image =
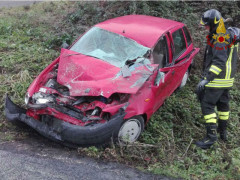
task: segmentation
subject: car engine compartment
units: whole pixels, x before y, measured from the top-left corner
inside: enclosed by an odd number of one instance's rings
[[[122,107],[127,105],[127,102],[131,94],[118,93],[114,93],[108,98],[101,96],[70,96],[68,87],[62,85],[57,82],[57,71],[58,65],[55,65],[49,74],[50,78],[46,81],[44,85],[39,88],[39,90],[32,95],[27,104],[28,109],[27,114],[35,118],[36,119],[41,120],[42,115],[49,115],[56,116],[61,119],[76,125],[86,126],[87,125],[97,123],[103,123],[111,119],[112,116]]]

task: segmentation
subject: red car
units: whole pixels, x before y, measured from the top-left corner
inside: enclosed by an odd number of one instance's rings
[[[67,144],[87,145],[96,145],[105,143],[112,139],[122,142],[133,142],[137,140],[151,116],[177,88],[185,85],[190,71],[194,56],[199,52],[199,48],[194,48],[189,32],[184,24],[176,21],[155,17],[140,15],[129,15],[108,20],[94,26],[89,30],[77,39],[69,49],[62,49],[60,56],[47,67],[40,74],[33,82],[28,89],[25,99],[27,110],[20,108],[11,101],[8,96],[6,97],[5,108],[6,117],[10,121],[20,121],[25,123],[43,135],[53,140]]]

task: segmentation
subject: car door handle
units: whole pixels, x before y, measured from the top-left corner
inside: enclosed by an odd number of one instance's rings
[[[176,74],[175,73],[175,71],[172,71],[172,75]]]

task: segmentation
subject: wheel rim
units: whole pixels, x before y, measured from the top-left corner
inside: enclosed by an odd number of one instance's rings
[[[138,138],[141,132],[141,123],[136,119],[129,119],[129,120],[125,122],[122,126],[119,131],[118,138],[120,143],[130,143],[135,142]]]
[[[188,78],[188,71],[185,72],[187,73],[185,73],[180,86],[181,87],[185,86]]]

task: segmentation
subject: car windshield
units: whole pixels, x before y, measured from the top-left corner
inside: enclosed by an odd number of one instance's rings
[[[125,64],[127,60],[133,60],[138,58],[139,57],[143,57],[146,53],[150,49],[146,47],[139,44],[133,40],[130,39],[118,34],[110,32],[106,30],[97,27],[93,27],[86,33],[72,46],[70,50],[80,53],[85,55],[92,56],[105,61],[115,66],[119,67],[123,67]]]

